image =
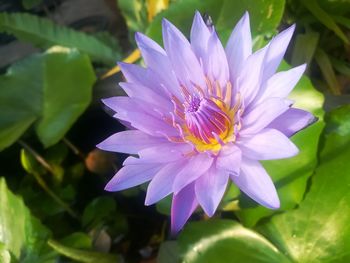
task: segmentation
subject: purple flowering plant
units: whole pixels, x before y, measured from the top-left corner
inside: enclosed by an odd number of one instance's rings
[[[119,84],[128,96],[107,98],[102,102],[115,112],[114,116],[130,129],[114,134],[98,145],[99,149],[136,155],[128,157],[121,168],[105,187],[106,191],[120,191],[150,181],[147,190],[145,205],[151,205],[173,193],[171,212],[171,228],[173,233],[179,232],[199,204],[209,217],[213,216],[230,182],[238,186],[241,191],[261,205],[271,209],[279,209],[280,202],[273,182],[259,161],[292,157],[298,154],[298,148],[288,139],[294,134],[314,122],[315,118],[312,114],[301,109],[293,108],[293,101],[286,98],[301,77],[306,68],[305,64],[285,71],[276,73],[295,29],[294,25],[278,34],[263,48],[253,53],[249,19],[249,14],[245,13],[233,30],[225,48],[222,44],[213,25],[204,21],[200,13],[195,13],[190,35],[190,41],[172,24],[164,18],[162,26],[164,49],[151,39],[140,33],[136,33],[136,42],[142,54],[146,67],[132,64],[119,63],[126,80]]]

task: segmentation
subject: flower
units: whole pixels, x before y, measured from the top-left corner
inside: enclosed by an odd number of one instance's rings
[[[225,48],[221,44],[213,25],[204,22],[199,12],[196,12],[191,30],[190,41],[173,25],[164,18],[163,23],[163,35],[164,49],[148,37],[140,33],[136,33],[136,40],[147,68],[131,64],[119,63],[127,82],[119,83],[129,97],[114,97],[103,100],[104,104],[116,112],[114,116],[125,123],[130,129],[113,135],[98,145],[100,149],[139,155],[127,157],[122,167],[106,186],[106,191],[118,191],[150,181],[147,190],[145,205],[151,205],[172,193],[171,226],[173,232],[179,231],[199,204],[209,217],[213,216],[230,180],[247,195],[263,206],[272,209],[279,209],[280,203],[274,184],[259,161],[291,157],[298,153],[298,149],[288,138],[314,121],[314,116],[309,112],[291,107],[293,102],[285,98],[300,79],[307,65],[302,65],[283,72],[275,73],[284,55],[294,30],[294,25],[277,35],[263,48],[253,53],[248,13],[245,13],[234,29]]]

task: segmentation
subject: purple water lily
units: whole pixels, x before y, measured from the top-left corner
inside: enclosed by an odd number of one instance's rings
[[[268,45],[252,54],[252,42],[248,12],[243,16],[234,29],[224,49],[213,26],[205,23],[200,14],[196,12],[191,30],[190,41],[173,25],[168,20],[163,19],[163,35],[164,49],[148,37],[140,33],[136,33],[136,40],[147,68],[136,65],[123,63],[119,64],[127,81],[120,84],[129,97],[114,97],[102,100],[106,105],[116,112],[114,116],[132,128],[113,135],[98,145],[100,149],[139,155],[127,157],[122,167],[106,186],[106,191],[118,191],[150,181],[148,186],[145,204],[150,206],[172,193],[171,226],[173,232],[179,231],[199,204],[210,218],[214,214],[227,187],[228,182],[232,181],[247,195],[263,206],[273,209],[279,209],[280,203],[274,184],[259,161],[291,157],[298,153],[298,149],[288,138],[314,121],[314,116],[307,111],[290,107],[293,102],[285,98],[301,78],[306,66],[302,65],[283,72],[275,73],[284,55],[294,30],[294,25],[274,37]]]

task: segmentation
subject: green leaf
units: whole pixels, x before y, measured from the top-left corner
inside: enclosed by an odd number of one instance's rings
[[[21,262],[40,262],[36,260],[46,247],[46,241],[51,235],[50,231],[35,218],[31,216],[30,212],[23,202],[22,198],[15,195],[8,189],[4,178],[0,178],[0,241],[3,245],[0,246],[0,258],[3,257],[7,258],[9,254],[5,251],[9,251],[17,260],[21,259]]]
[[[162,38],[161,19],[166,18],[182,31],[185,35],[189,35],[190,29],[196,9],[202,13],[208,13],[213,19],[215,23],[218,17],[222,7],[224,0],[209,0],[205,1],[195,0],[183,0],[170,4],[169,8],[157,14],[153,20],[150,24],[146,31],[149,36],[156,41],[160,43],[162,42]]]
[[[292,65],[295,66],[305,63],[309,65],[311,62],[315,53],[318,44],[319,38],[319,33],[315,32],[307,32],[309,33],[302,34],[298,34],[296,37],[295,45],[294,45],[292,57]]]
[[[208,0],[208,1],[192,0],[182,1],[178,1],[170,5],[168,9],[158,14],[147,29],[147,34],[160,43],[161,41],[161,19],[164,17],[168,19],[181,30],[184,34],[188,35],[190,31],[190,27],[193,19],[195,10],[199,10],[202,14],[207,13],[212,17],[220,36],[224,40],[226,40],[237,22],[247,10],[250,14],[253,34],[269,34],[273,33],[279,24],[283,14],[285,0],[276,0],[270,1],[264,0],[260,1],[250,0]]]
[[[36,121],[36,132],[41,142],[47,147],[57,143],[65,134],[90,103],[92,92],[92,86],[95,80],[93,69],[88,56],[82,54],[74,49],[69,49],[61,47],[54,47],[42,54],[34,55],[11,66],[5,75],[0,76],[0,150],[11,145]]]
[[[350,29],[350,19],[346,17],[342,16],[333,16],[331,17],[335,20],[334,21],[342,25],[348,29]],[[350,8],[350,5],[349,6]]]
[[[158,212],[165,215],[170,216],[171,212],[172,195],[170,195],[157,202],[156,204],[156,208]]]
[[[350,2],[347,0],[318,0],[319,5],[324,9],[322,10],[327,10],[327,13],[338,14],[340,15],[345,14],[350,12]]]
[[[350,260],[350,184],[350,164],[349,160],[350,156],[350,104],[337,109],[330,113],[326,118],[327,123],[323,137],[323,147],[320,153],[320,163],[313,177],[310,190],[305,199],[301,204],[299,208],[281,215],[274,216],[271,221],[262,226],[260,229],[277,247],[296,262],[349,262]]]
[[[22,6],[26,9],[32,9],[32,8],[37,6],[38,5],[43,1],[41,0],[22,0]]]
[[[220,263],[235,262],[248,262],[253,263],[258,262],[275,263],[284,263],[291,262],[266,239],[257,233],[243,227],[235,221],[225,220],[212,220],[193,223],[188,224],[184,230],[180,235],[178,240],[180,252],[183,256],[183,263]]]
[[[91,249],[92,247],[92,241],[91,237],[87,234],[82,232],[76,232],[60,240],[60,243],[66,246],[82,249]]]
[[[59,253],[71,259],[75,260],[79,262],[90,263],[97,263],[95,262],[104,263],[116,263],[120,262],[119,257],[116,255],[86,250],[73,248],[65,246],[58,242],[53,240],[49,240],[47,244]]]
[[[292,158],[284,159],[280,160],[264,161],[263,164],[269,174],[272,178],[276,186],[281,203],[281,210],[287,210],[293,208],[300,203],[303,198],[307,184],[308,178],[312,175],[317,164],[317,153],[320,134],[324,126],[323,117],[324,112],[322,107],[324,100],[324,96],[314,88],[308,78],[304,76],[299,82],[289,97],[295,102],[294,107],[310,111],[319,119],[316,123],[306,129],[301,131],[292,137],[292,141],[296,144],[299,149],[299,154]],[[242,208],[237,214],[245,226],[253,226],[262,218],[271,215],[277,211],[264,208],[243,195],[240,199],[240,207]],[[289,67],[286,63],[282,63],[281,70],[287,70]]]
[[[0,242],[0,262],[5,263],[10,263],[11,261],[11,256],[10,252],[6,249],[5,244],[4,244]]]
[[[140,32],[144,32],[148,24],[147,18],[147,14],[146,1],[144,0],[118,0],[118,5],[124,18],[125,18],[129,30],[133,32],[140,31]]]
[[[104,196],[95,198],[90,204],[89,203],[86,207],[83,214],[82,221],[83,226],[86,226],[91,224],[95,225],[101,221],[102,220],[107,218],[111,214],[116,212],[116,204],[114,199],[110,197]]]
[[[330,57],[331,62],[333,67],[341,74],[346,75],[344,76],[350,77],[350,63],[344,60],[341,60],[334,57]]]
[[[315,55],[315,59],[317,63],[321,70],[323,76],[327,83],[328,87],[332,92],[335,95],[340,95],[341,93],[341,88],[334,71],[330,59],[327,54],[327,53],[322,50],[322,49],[318,48]]]
[[[285,0],[262,0],[258,1],[254,0],[234,0],[236,1],[229,0],[225,0],[222,6],[221,11],[216,24],[217,30],[222,33],[221,36],[224,39],[228,39],[230,33],[235,25],[244,13],[246,11],[248,11],[250,16],[250,22],[253,36],[258,35],[266,35],[270,36],[276,32],[276,29],[279,25],[284,12]]]
[[[76,48],[80,51],[89,55],[92,59],[110,64],[113,64],[119,57],[118,52],[112,49],[97,38],[75,30],[55,24],[48,19],[24,13],[14,13],[10,14],[4,13],[0,13],[0,32],[7,33],[13,35],[20,40],[23,41],[29,42],[42,48],[46,48],[57,45],[74,48]]]
[[[157,260],[158,263],[178,263],[180,262],[179,251],[178,245],[176,241],[167,241],[162,243],[159,249]]]
[[[338,26],[330,15],[324,10],[320,7],[317,1],[318,0],[301,0],[301,2],[318,20],[328,28],[334,32],[340,39],[342,39],[345,44],[349,44],[349,40],[345,34],[343,32]]]

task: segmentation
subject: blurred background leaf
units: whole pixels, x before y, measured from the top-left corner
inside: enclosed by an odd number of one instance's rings
[[[4,32],[13,35],[23,41],[29,42],[42,48],[48,48],[52,46],[58,45],[77,49],[83,53],[88,54],[92,59],[106,63],[113,64],[118,58],[118,51],[113,50],[98,39],[90,35],[80,32],[55,24],[50,20],[23,13],[13,13],[15,14],[0,13],[0,32]]]
[[[0,149],[7,147],[17,140],[28,127],[36,121],[36,132],[41,142],[47,147],[57,143],[65,134],[71,126],[84,111],[89,104],[91,99],[92,87],[95,77],[89,58],[75,49],[71,49],[60,47],[54,47],[42,54],[33,56],[15,64],[9,69],[5,75],[0,76],[0,125],[1,129],[0,136]],[[76,92],[76,85],[79,84],[79,92]]]

